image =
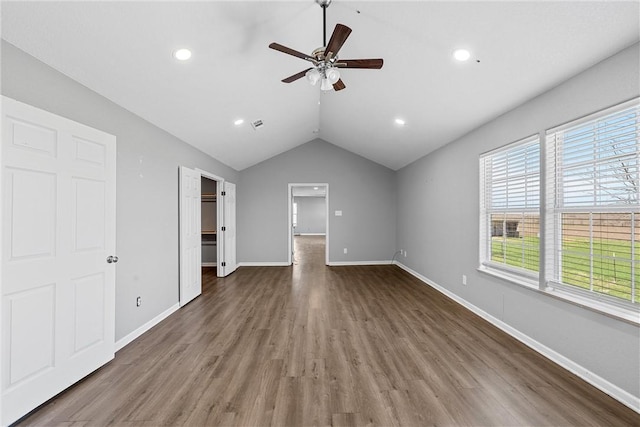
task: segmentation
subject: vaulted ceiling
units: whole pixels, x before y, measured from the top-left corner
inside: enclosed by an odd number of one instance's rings
[[[386,1],[333,1],[327,10],[327,38],[337,22],[349,26],[353,31],[340,52],[340,58],[385,58],[382,70],[349,69],[341,71],[346,90],[325,93],[303,79],[286,85],[279,80],[309,67],[306,61],[267,48],[274,41],[307,54],[322,44],[322,8],[312,0],[289,1],[103,2],[2,2],[2,38],[123,107],[234,168],[240,170],[318,137],[393,169],[400,168],[640,40],[639,1],[526,1],[522,2]],[[456,62],[451,53],[462,46],[472,52],[470,61]],[[171,56],[180,47],[190,48],[193,57],[183,63]],[[251,122],[261,120],[265,125],[254,131]],[[396,117],[405,120],[404,127],[395,123]]]

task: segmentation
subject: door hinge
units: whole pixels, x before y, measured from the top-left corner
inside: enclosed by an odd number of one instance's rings
[[[221,194],[222,196],[226,196],[226,191],[222,191]]]
[[[226,227],[224,226],[222,226],[221,229],[222,231],[226,231]]]
[[[221,264],[223,267],[226,266],[226,262],[222,262]]]

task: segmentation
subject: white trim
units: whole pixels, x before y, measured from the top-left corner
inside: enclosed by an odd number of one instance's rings
[[[250,262],[239,262],[237,263],[238,267],[271,267],[284,266],[288,266],[291,265],[286,262],[254,262],[248,261]]]
[[[603,295],[583,295],[582,289],[578,288],[573,289],[571,285],[557,284],[553,282],[549,282],[548,286],[541,291],[547,295],[596,312],[618,320],[624,321],[636,326],[640,326],[640,313],[637,306],[625,306],[617,301],[607,301],[613,298]]]
[[[378,261],[349,261],[329,262],[328,265],[331,266],[349,266],[372,265],[387,265],[392,264],[392,260],[382,260]]]
[[[0,264],[4,258],[3,257],[3,249],[5,238],[3,233],[4,227],[4,220],[3,216],[4,209],[0,209],[0,243]],[[5,188],[3,184],[4,168],[3,157],[2,153],[5,149],[0,149],[0,199],[4,201],[4,197]],[[2,280],[3,272],[0,270],[0,331],[5,331],[4,330],[3,321],[4,316],[3,311],[2,295],[4,295],[3,286],[4,280]],[[2,420],[4,419],[3,412],[3,393],[0,392],[0,425],[2,425]],[[2,95],[0,99],[0,121],[3,116],[2,114],[4,107],[5,99],[10,99]],[[0,369],[0,384],[5,384],[4,379],[4,369]],[[0,355],[3,355],[3,345],[4,339],[0,339]],[[0,4],[0,13],[2,9],[1,1]],[[0,332],[0,336],[5,335],[1,332]],[[109,337],[110,340],[115,338],[113,337]]]
[[[148,331],[156,325],[172,314],[180,308],[179,302],[169,308],[127,335],[119,340],[115,344],[115,350],[116,352],[120,350],[133,341]]]
[[[295,235],[306,236],[324,236],[327,234],[325,233],[295,233]]]
[[[226,181],[225,180],[225,179],[221,177],[204,170],[199,168],[194,168],[195,171],[200,172],[201,176],[203,176],[211,180],[217,181],[218,183]]]
[[[539,133],[536,133],[521,139],[516,140],[486,152],[480,154],[480,159],[482,160],[486,157],[501,153],[511,149],[535,142],[537,139],[540,143],[539,137]]]
[[[508,269],[496,268],[486,265],[482,265],[476,269],[478,271],[513,283],[533,290],[539,290],[539,282],[538,278],[529,277],[518,273],[520,272],[512,272]],[[507,267],[506,265],[503,267]]]
[[[503,331],[560,366],[612,397],[636,412],[640,413],[640,398],[626,391],[614,384],[587,369],[570,359],[557,352],[491,315],[429,279],[397,261],[393,263],[420,280],[427,285],[435,289],[451,299],[455,301]]]

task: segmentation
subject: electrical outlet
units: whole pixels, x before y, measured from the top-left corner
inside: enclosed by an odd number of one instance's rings
[[[404,250],[404,255],[405,259],[407,256],[407,252],[408,251]]]
[[[344,254],[347,254],[348,253],[348,249],[346,248],[343,249]]]
[[[136,299],[136,305],[137,307],[141,306],[141,298],[139,295]]]
[[[462,275],[462,285],[467,285],[467,277],[466,275]]]

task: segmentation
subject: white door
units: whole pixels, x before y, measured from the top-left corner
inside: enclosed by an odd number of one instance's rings
[[[236,184],[224,181],[224,195],[222,199],[223,203],[224,216],[223,221],[224,221],[223,240],[224,256],[222,260],[222,269],[218,267],[218,276],[227,276],[235,271],[237,267],[236,258]]]
[[[116,143],[115,137],[64,118],[13,100],[3,96],[2,101],[2,295],[2,380],[3,426],[11,423],[107,362],[114,357],[115,309],[115,263],[107,263],[107,257],[115,255],[115,177]]]
[[[201,176],[200,172],[184,167],[180,167],[180,206],[179,210],[180,220],[180,273],[179,298],[180,306],[183,306],[201,294],[202,290],[201,263]]]

